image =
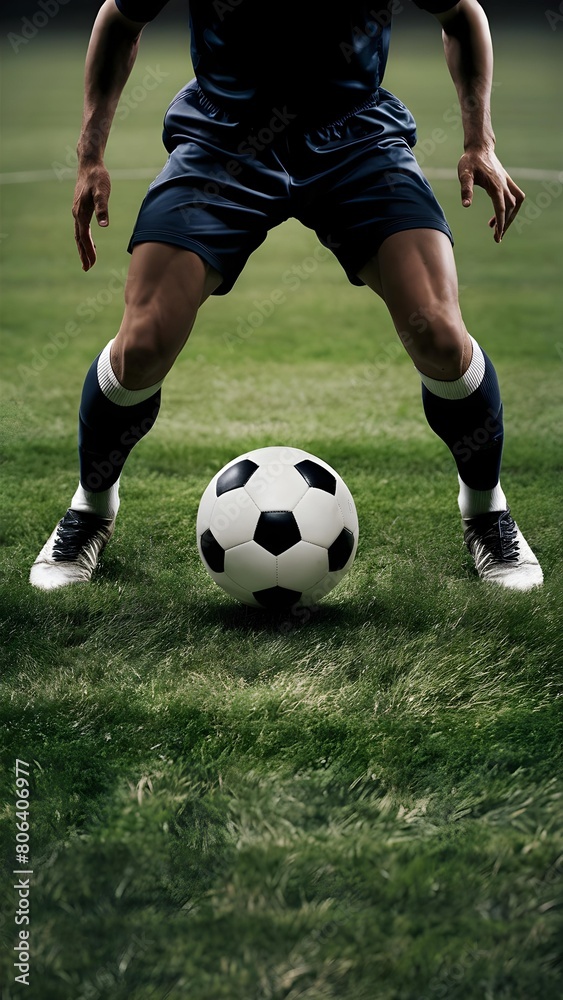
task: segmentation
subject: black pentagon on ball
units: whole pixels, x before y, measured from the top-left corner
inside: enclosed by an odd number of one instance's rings
[[[295,465],[296,470],[300,473],[310,487],[317,488],[335,496],[337,483],[335,476],[331,472],[312,460],[308,459],[300,462]]]
[[[343,569],[351,556],[354,546],[354,537],[353,532],[346,528],[343,529],[336,539],[328,549],[329,567],[330,572],[337,571]]]
[[[283,587],[276,586],[254,592],[253,595],[260,605],[266,609],[273,611],[281,610],[289,608],[296,604],[301,597],[301,593]]]
[[[276,556],[284,552],[301,540],[301,535],[293,513],[289,511],[267,511],[260,514],[254,534],[254,541],[260,545],[269,552]]]
[[[201,536],[200,543],[203,556],[210,569],[217,573],[224,572],[225,553],[222,547],[215,538],[210,529],[207,529]]]
[[[216,485],[216,495],[219,496],[229,491],[245,486],[259,466],[250,459],[243,459],[223,472],[218,478]]]

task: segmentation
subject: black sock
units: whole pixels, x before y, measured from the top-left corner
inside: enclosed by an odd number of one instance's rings
[[[161,395],[160,384],[141,390],[128,390],[121,386],[113,373],[109,360],[109,344],[90,367],[84,383],[79,414],[79,440],[80,482],[85,491],[96,493],[107,490],[117,482],[125,462],[134,445],[145,436],[155,423],[159,411]]]
[[[492,362],[473,339],[473,355],[469,367],[462,377],[454,381],[440,381],[421,374],[423,406],[429,425],[450,449],[456,463],[461,489],[459,502],[462,515],[466,517],[506,507],[506,500],[499,484],[504,435],[503,412],[497,376]]]

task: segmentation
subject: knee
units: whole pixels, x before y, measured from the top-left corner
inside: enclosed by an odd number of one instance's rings
[[[171,343],[170,332],[167,328],[161,311],[149,303],[141,310],[130,309],[126,311],[123,324],[113,344],[111,358],[112,366],[119,381],[126,386],[131,388],[153,384],[161,380],[168,373],[174,362],[177,351],[174,350],[175,344]]]
[[[427,310],[424,315],[420,312],[414,323],[410,323],[405,335],[399,334],[417,369],[430,376],[439,379],[457,379],[463,374],[471,360],[471,342],[458,309],[444,309],[443,304],[438,304],[436,310]]]
[[[464,339],[451,330],[442,329],[438,331],[433,331],[431,335],[420,342],[417,346],[416,354],[413,359],[417,368],[427,374],[438,379],[457,379],[463,374],[470,360],[471,352],[465,344]]]

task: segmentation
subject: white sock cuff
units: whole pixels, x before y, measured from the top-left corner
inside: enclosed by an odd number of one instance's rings
[[[485,371],[485,359],[481,349],[473,337],[470,337],[473,350],[471,361],[465,373],[458,379],[450,381],[446,380],[437,380],[419,372],[422,382],[431,393],[445,399],[453,400],[465,398],[473,393],[480,385],[483,379]]]
[[[462,517],[467,518],[490,512],[506,510],[508,505],[504,492],[499,481],[495,487],[489,490],[475,490],[466,485],[458,474],[459,491],[458,498],[458,504]]]
[[[113,485],[106,490],[96,493],[87,490],[79,483],[74,495],[70,503],[70,509],[84,512],[97,514],[98,516],[112,518],[116,517],[119,507],[119,478]]]
[[[126,407],[140,403],[154,395],[162,384],[162,380],[151,386],[136,390],[130,390],[121,385],[112,368],[110,358],[112,339],[103,350],[98,358],[97,373],[98,382],[102,392],[109,400],[117,405]]]

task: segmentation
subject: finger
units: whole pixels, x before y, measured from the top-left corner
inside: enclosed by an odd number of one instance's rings
[[[75,221],[75,238],[79,255],[83,270],[87,271],[93,266],[96,260],[96,250],[91,235],[89,220],[78,217]]]
[[[504,205],[504,213],[503,228],[499,230],[501,239],[505,234],[516,215],[522,203],[523,197],[523,193],[514,185],[518,194],[522,197],[518,198],[513,194],[507,181],[506,187],[502,193]]]
[[[526,195],[512,179],[511,177],[507,175],[507,183],[510,191],[518,203],[518,208],[522,204],[525,199]]]
[[[506,215],[505,202],[503,192],[497,188],[493,188],[490,194],[495,214],[495,220],[494,239],[499,244],[504,233]]]
[[[507,216],[505,226],[505,233],[518,213],[525,199],[525,193],[513,182],[511,178],[507,177],[507,182],[510,194],[510,207]]]
[[[97,191],[94,195],[94,210],[96,217],[99,226],[106,227],[109,225],[108,198],[105,192]]]
[[[506,199],[506,210],[504,230],[503,235],[505,234],[511,224],[517,213],[519,206],[511,195],[510,197]]]
[[[463,207],[468,207],[472,205],[474,186],[474,177],[472,171],[468,170],[465,170],[460,173],[459,179],[461,184],[461,195]]]
[[[82,244],[82,241],[77,219],[75,217],[74,226],[74,235],[78,253],[79,255],[83,270],[87,270],[87,261],[84,248]]]
[[[92,253],[90,245],[91,240],[89,230],[89,225],[92,213],[92,205],[91,201],[88,197],[85,204],[84,195],[82,189],[77,188],[72,208],[72,212],[74,219],[74,234],[76,244],[83,270],[87,271],[93,263],[92,258]]]

